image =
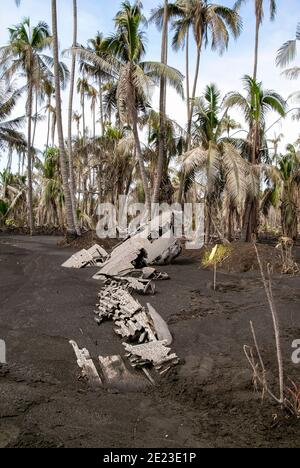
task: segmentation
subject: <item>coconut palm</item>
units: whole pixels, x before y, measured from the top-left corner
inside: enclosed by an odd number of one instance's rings
[[[162,175],[162,179],[160,189],[160,201],[172,203],[172,198],[174,191],[170,176],[170,162],[176,157],[182,154],[182,149],[184,146],[184,139],[187,133],[178,124],[166,116],[165,123],[165,138],[164,155]],[[148,136],[148,144],[144,148],[144,158],[147,162],[151,185],[154,185],[157,177],[157,170],[159,154],[160,136],[160,128],[161,122],[160,113],[150,109],[139,120],[140,126],[147,130]]]
[[[112,75],[103,71],[102,67],[92,63],[88,62],[84,62],[84,68],[87,74],[92,78],[98,83],[99,107],[100,112],[101,134],[103,137],[105,128],[104,116],[103,97],[103,85],[109,81],[113,79]],[[104,37],[102,33],[98,32],[95,37],[88,41],[88,49],[96,54],[100,58],[107,59],[108,57]]]
[[[160,199],[160,193],[163,175],[164,162],[166,157],[166,94],[167,90],[166,83],[166,79],[163,75],[160,80],[160,90],[159,113],[160,117],[159,134],[159,140],[158,157],[156,173],[156,177],[154,187],[153,199],[153,203],[158,203]],[[161,57],[161,63],[167,66],[168,56],[168,23],[169,19],[168,10],[168,0],[164,0],[164,10],[163,17],[162,34]]]
[[[249,131],[247,140],[245,157],[254,165],[260,164],[265,154],[266,142],[266,116],[270,111],[274,111],[281,117],[286,116],[286,102],[279,94],[272,90],[264,90],[261,83],[254,80],[249,76],[245,76],[243,79],[246,96],[236,92],[229,93],[225,100],[225,106],[229,109],[235,107],[240,110],[249,126]],[[256,196],[252,199],[249,195],[246,205],[244,220],[244,227],[243,238],[248,242],[252,241],[253,237],[257,235],[258,227],[258,200]]]
[[[4,76],[10,78],[18,73],[26,78],[27,84],[27,119],[28,125],[27,134],[28,184],[28,200],[29,222],[30,232],[33,233],[34,223],[32,193],[32,126],[33,104],[33,97],[34,89],[40,88],[41,78],[51,73],[49,66],[51,63],[51,58],[43,53],[46,49],[50,47],[52,39],[50,35],[48,24],[40,22],[33,28],[29,19],[28,17],[19,24],[13,27],[9,28],[10,39],[8,45],[0,48],[0,63],[4,70]]]
[[[74,200],[72,203],[69,181],[69,176],[67,164],[67,155],[66,155],[62,120],[61,97],[60,79],[59,60],[58,34],[57,15],[57,7],[56,0],[51,0],[52,23],[53,37],[53,49],[54,71],[55,92],[56,104],[56,114],[60,156],[60,167],[61,171],[64,194],[67,225],[67,232],[70,237],[73,237],[77,235],[76,230],[76,225],[73,212]]]
[[[82,135],[84,142],[86,138],[86,108],[85,110],[86,97],[88,96],[90,85],[87,78],[86,79],[85,72],[84,71],[83,76],[83,77],[78,78],[77,85],[77,91],[80,96],[80,101],[82,116]]]
[[[122,124],[131,124],[135,140],[137,158],[139,163],[140,173],[145,194],[145,201],[149,216],[151,212],[151,205],[150,190],[145,166],[143,158],[142,147],[139,136],[138,127],[139,102],[147,102],[149,88],[160,80],[161,76],[166,76],[168,82],[182,94],[182,83],[183,77],[180,72],[159,62],[148,62],[142,61],[145,51],[145,40],[144,33],[141,28],[144,21],[140,4],[139,2],[132,5],[127,1],[122,3],[122,8],[115,18],[116,33],[109,37],[106,41],[106,48],[111,57],[106,60],[102,59],[92,52],[84,49],[77,49],[82,57],[101,66],[104,71],[114,75],[116,79],[115,96],[120,120]]]
[[[54,109],[52,105],[52,99],[55,93],[55,90],[53,84],[50,80],[45,80],[43,83],[44,91],[43,89],[46,99],[47,103],[46,101],[45,111],[48,115],[47,120],[47,133],[46,146],[46,150],[49,146],[50,137],[51,121],[51,113],[52,115]],[[51,143],[54,145],[54,142]]]
[[[71,200],[74,223],[77,234],[79,235],[81,234],[80,229],[78,223],[76,210],[75,191],[75,185],[73,157],[72,138],[73,107],[74,92],[75,86],[76,62],[76,55],[77,54],[73,53],[71,63],[70,85],[69,94],[68,119],[68,155],[69,169],[70,191]],[[78,21],[78,17],[77,0],[73,0],[73,42],[72,46],[74,49],[77,45]]]
[[[182,17],[176,20],[173,25],[175,31],[173,41],[173,47],[177,50],[185,44],[187,33],[192,28],[197,49],[195,76],[192,90],[188,123],[188,136],[190,141],[193,112],[193,105],[196,94],[200,68],[200,61],[203,48],[210,45],[213,50],[217,50],[222,54],[227,48],[229,44],[230,32],[235,39],[240,35],[242,25],[240,17],[236,11],[225,6],[211,3],[205,0],[177,0],[176,4],[181,11]],[[188,142],[190,147],[191,141]]]
[[[190,178],[199,172],[205,174],[206,230],[206,241],[210,239],[212,227],[212,221],[216,229],[216,216],[217,210],[225,196],[228,204],[228,212],[229,238],[232,238],[232,213],[240,208],[245,199],[248,188],[248,179],[249,165],[242,157],[233,140],[229,139],[226,134],[226,127],[227,111],[222,110],[221,94],[216,86],[213,84],[206,87],[202,97],[195,99],[194,108],[194,114],[195,122],[193,128],[193,140],[198,146],[183,155],[183,166],[187,175],[185,187],[187,190]]]
[[[79,112],[75,111],[77,112],[73,112],[72,119],[76,124],[77,132],[77,138],[79,141],[80,137],[80,122],[82,117],[80,113],[79,115]]]
[[[260,29],[263,21],[264,15],[264,0],[253,0],[255,9],[256,24],[255,31],[255,45],[254,60],[254,64],[253,79],[255,80],[257,79],[258,63],[259,39]],[[275,20],[277,9],[276,0],[268,0],[269,4],[270,16],[271,21]],[[245,2],[246,4],[248,0],[237,0],[234,7],[238,11]]]
[[[197,90],[200,68],[200,61],[202,52],[204,48],[210,45],[213,50],[217,50],[222,54],[227,48],[229,43],[230,33],[236,38],[239,36],[242,26],[241,18],[236,11],[225,6],[211,3],[205,0],[178,0],[169,7],[169,17],[173,19],[173,27],[174,31],[173,46],[175,50],[186,47],[186,62],[187,106],[188,121],[187,132],[187,149],[190,150],[192,145],[191,134],[194,102]],[[189,59],[189,52],[190,30],[192,30],[196,44],[197,51],[195,73],[192,92],[190,94]],[[160,8],[153,12],[152,19],[159,25],[164,11]],[[185,175],[183,172],[180,177],[180,187],[178,197],[178,202],[182,201],[183,192],[185,180]]]
[[[261,162],[264,154],[265,147],[264,143],[266,127],[266,118],[269,112],[273,111],[278,114],[281,118],[285,117],[287,108],[287,104],[283,97],[273,90],[264,90],[261,82],[254,81],[250,76],[246,75],[243,79],[244,87],[246,94],[245,96],[238,92],[232,92],[227,95],[224,104],[227,109],[236,107],[241,111],[249,127],[248,141],[249,145],[249,150],[246,156],[253,164],[257,164]]]
[[[38,170],[37,178],[38,184],[38,188],[39,204],[37,210],[37,219],[40,225],[57,226],[64,227],[63,216],[64,197],[59,164],[59,150],[53,146],[46,149],[43,162],[39,161],[36,166]]]

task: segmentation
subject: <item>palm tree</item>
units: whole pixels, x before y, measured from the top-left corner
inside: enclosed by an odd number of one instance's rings
[[[200,61],[203,48],[210,45],[213,50],[217,50],[222,54],[227,48],[229,44],[230,32],[236,39],[241,32],[242,24],[241,19],[237,11],[221,5],[210,3],[206,0],[178,0],[173,4],[169,6],[169,17],[173,19],[173,26],[174,32],[173,43],[173,47],[176,51],[185,46],[186,50],[186,66],[187,108],[188,119],[187,132],[187,149],[190,150],[192,145],[191,133],[194,103],[196,95],[200,69]],[[197,50],[196,63],[194,81],[191,95],[190,90],[189,63],[189,50],[190,32],[191,28],[193,32]],[[185,175],[183,172],[180,177],[180,187],[178,195],[178,200],[181,204],[185,181]],[[159,9],[153,12],[152,18],[158,25],[161,21],[163,9]]]
[[[99,65],[105,71],[113,75],[116,79],[116,84],[113,90],[121,123],[133,125],[132,126],[136,147],[136,154],[139,164],[141,178],[145,195],[145,201],[149,217],[151,213],[151,200],[147,174],[143,158],[142,146],[140,141],[138,129],[138,115],[140,104],[147,102],[149,88],[160,80],[161,76],[166,76],[168,82],[180,92],[182,93],[182,83],[183,77],[180,72],[166,65],[156,62],[146,62],[141,60],[145,53],[144,32],[140,29],[144,20],[139,1],[132,6],[128,1],[122,2],[122,10],[115,16],[116,33],[106,40],[106,49],[110,56],[107,60],[102,59],[96,54],[80,47],[78,51],[83,58]]]
[[[89,85],[90,87],[88,80],[85,75],[85,71],[82,78],[78,78],[77,85],[77,92],[79,93],[80,97],[80,101],[82,116],[82,134],[83,140],[85,143],[86,135],[86,120],[85,103],[85,99],[88,94],[89,90]]]
[[[73,112],[72,119],[75,123],[76,121],[77,133],[77,138],[79,141],[80,137],[80,123],[82,116],[77,112]]]
[[[109,81],[113,78],[111,74],[103,71],[102,67],[86,62],[84,65],[85,69],[89,76],[95,79],[98,83],[99,105],[100,115],[101,131],[101,135],[104,136],[105,127],[104,118],[103,95],[103,84]],[[105,41],[102,33],[98,32],[96,36],[88,41],[88,49],[96,54],[100,58],[107,59],[108,57],[107,51],[105,49]]]
[[[200,68],[200,61],[203,48],[210,44],[212,49],[218,51],[222,54],[228,47],[229,43],[230,33],[236,38],[240,35],[242,25],[240,17],[236,11],[222,5],[214,4],[210,3],[206,0],[177,0],[177,5],[181,11],[182,17],[175,21],[173,26],[175,31],[173,45],[176,51],[185,44],[188,29],[193,29],[194,37],[197,49],[196,66],[191,98],[188,123],[188,143],[189,149],[191,144],[191,132],[193,112],[194,101],[196,94]]]
[[[76,236],[76,231],[75,222],[73,214],[73,204],[71,198],[71,194],[70,190],[66,155],[63,131],[62,119],[61,98],[60,80],[59,61],[58,35],[57,14],[57,7],[56,0],[51,0],[52,21],[53,39],[53,50],[54,72],[56,107],[57,128],[60,154],[60,166],[62,178],[65,202],[67,225],[67,232],[70,237]]]
[[[227,111],[222,110],[222,103],[220,91],[212,84],[205,88],[204,95],[194,101],[194,114],[195,122],[193,128],[193,139],[197,147],[183,155],[183,164],[186,174],[185,189],[189,188],[189,181],[199,172],[205,173],[206,233],[206,242],[210,239],[212,223],[216,229],[217,210],[222,204],[221,199],[227,199],[228,223],[228,238],[232,240],[232,218],[235,211],[239,210],[249,190],[247,176],[249,165],[242,157],[236,146],[235,141],[227,137],[226,133]]]
[[[93,132],[92,134],[94,139],[96,136],[96,109],[98,98],[98,92],[96,88],[94,86],[90,85],[89,86],[87,94],[87,98],[91,101],[91,107],[90,107],[92,115],[92,122]]]
[[[37,162],[38,175],[37,173],[38,185],[39,205],[37,211],[37,218],[40,225],[58,226],[63,227],[63,210],[64,198],[59,163],[59,150],[54,147],[50,148],[47,148],[44,154],[44,162]]]
[[[52,81],[48,80],[45,80],[43,84],[44,90],[43,90],[46,97],[47,101],[45,108],[45,113],[46,111],[48,115],[47,120],[47,133],[46,146],[46,150],[49,146],[50,137],[51,119],[51,115],[53,111],[52,100],[53,95],[54,97],[55,90]]]
[[[159,141],[158,158],[156,178],[154,188],[153,203],[158,203],[160,198],[160,192],[162,181],[163,174],[164,162],[166,155],[166,94],[167,90],[166,85],[166,79],[163,75],[160,80],[160,97],[159,110],[160,116],[159,137]],[[168,0],[164,0],[164,6],[163,23],[162,34],[161,57],[161,63],[167,66],[168,50],[168,22],[169,18],[168,11]]]
[[[28,204],[30,233],[32,234],[34,229],[33,200],[32,181],[32,128],[33,98],[34,88],[39,88],[42,77],[50,73],[49,66],[51,58],[43,54],[44,50],[50,46],[52,40],[47,23],[39,22],[35,27],[31,27],[30,19],[26,18],[23,22],[13,27],[9,28],[10,39],[8,45],[0,48],[0,63],[4,69],[4,75],[9,78],[18,72],[25,75],[27,82],[27,119],[28,125],[27,134],[27,139],[28,193]]]
[[[263,21],[264,15],[264,0],[254,0],[255,12],[256,19],[255,38],[254,66],[253,77],[254,81],[257,79],[258,63],[259,39],[260,29]],[[276,0],[269,0],[270,18],[272,22],[275,19],[277,10]],[[249,0],[237,0],[234,6],[234,9],[239,10],[243,4]]]
[[[183,153],[184,141],[186,135],[185,130],[174,121],[167,117],[165,118],[165,141],[162,179],[161,183],[159,200],[168,203],[172,204],[173,200],[174,190],[170,175],[170,164],[173,159],[180,156]],[[147,161],[150,175],[151,184],[154,184],[157,176],[157,162],[159,153],[160,135],[160,113],[156,112],[151,108],[144,116],[140,118],[140,126],[147,128],[148,136],[148,143],[144,150],[144,159]]]
[[[70,82],[69,98],[68,117],[68,150],[70,190],[73,216],[75,228],[78,235],[81,234],[77,218],[76,206],[75,195],[75,183],[73,161],[72,134],[73,103],[74,95],[75,82],[76,64],[76,55],[74,52],[72,55]],[[74,49],[77,45],[78,15],[77,4],[77,0],[73,0],[73,42],[72,46]]]
[[[228,47],[231,32],[235,39],[239,36],[242,28],[242,23],[239,14],[234,10],[222,5],[210,3],[206,0],[176,0],[173,4],[169,4],[168,9],[169,19],[173,19],[172,26],[174,30],[173,47],[176,51],[184,47],[186,48],[186,66],[187,98],[188,120],[188,150],[191,146],[191,132],[193,112],[193,103],[196,95],[200,69],[200,63],[202,50],[210,44],[212,49],[218,51],[222,54]],[[194,82],[191,97],[190,93],[189,60],[189,40],[191,28],[192,29],[197,49],[197,53]],[[164,8],[160,7],[152,12],[151,21],[155,21],[158,26],[161,26],[164,13]]]
[[[254,80],[249,76],[245,76],[243,80],[246,96],[236,92],[229,93],[226,98],[225,105],[228,109],[236,107],[240,110],[249,126],[249,131],[247,141],[247,151],[245,155],[250,162],[254,166],[261,163],[266,147],[266,116],[270,111],[274,111],[282,117],[286,116],[286,102],[279,94],[272,90],[264,90],[261,83]],[[243,239],[250,243],[258,231],[258,200],[257,196],[251,197],[247,199],[244,220]]]

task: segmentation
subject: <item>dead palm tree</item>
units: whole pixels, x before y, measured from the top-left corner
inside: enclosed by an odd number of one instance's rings
[[[253,0],[255,9],[256,24],[255,31],[255,45],[254,60],[254,64],[253,79],[255,80],[257,79],[258,63],[259,43],[259,39],[260,29],[263,21],[264,15],[264,0]],[[270,15],[270,19],[273,21],[275,18],[277,10],[276,0],[269,0]],[[237,0],[234,6],[235,9],[238,10],[241,8],[242,4],[246,3],[248,0]]]

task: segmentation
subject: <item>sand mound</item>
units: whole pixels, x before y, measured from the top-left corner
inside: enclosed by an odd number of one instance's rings
[[[256,253],[252,244],[237,242],[232,244],[232,249],[229,255],[221,265],[221,270],[234,273],[241,273],[251,271],[258,271],[259,267]],[[263,244],[258,244],[257,246],[263,267],[266,271],[268,265],[270,265],[271,269],[274,273],[281,273],[282,265],[280,253],[274,246]]]
[[[113,248],[122,241],[119,239],[99,239],[95,231],[87,231],[77,238],[71,241],[64,240],[58,244],[61,247],[68,247],[73,248],[78,250],[87,249],[91,248],[93,245],[98,244],[103,247],[109,254]]]
[[[227,257],[218,267],[218,271],[223,271],[227,273],[243,273],[251,271],[259,271],[259,267],[256,254],[252,244],[240,242],[235,242],[230,245]],[[271,267],[271,270],[275,273],[282,273],[282,266],[280,252],[276,249],[274,245],[261,244],[257,244],[258,249],[264,269],[266,270],[268,263]],[[207,257],[207,251],[211,252],[214,245],[204,247],[200,250],[184,250],[184,257],[190,261],[199,263],[200,267],[204,258]],[[213,269],[213,266],[207,268]]]

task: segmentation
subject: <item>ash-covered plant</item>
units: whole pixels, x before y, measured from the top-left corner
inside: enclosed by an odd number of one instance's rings
[[[207,250],[204,255],[202,261],[202,266],[205,268],[213,267],[214,271],[214,290],[216,290],[217,282],[217,267],[223,263],[230,255],[232,251],[232,247],[229,245],[225,245],[219,244],[221,245],[217,245],[210,250]]]
[[[279,251],[281,255],[282,269],[282,273],[285,274],[293,275],[298,274],[300,270],[299,265],[295,261],[293,255],[293,251],[294,243],[292,239],[288,237],[281,237],[277,246],[276,247]]]

